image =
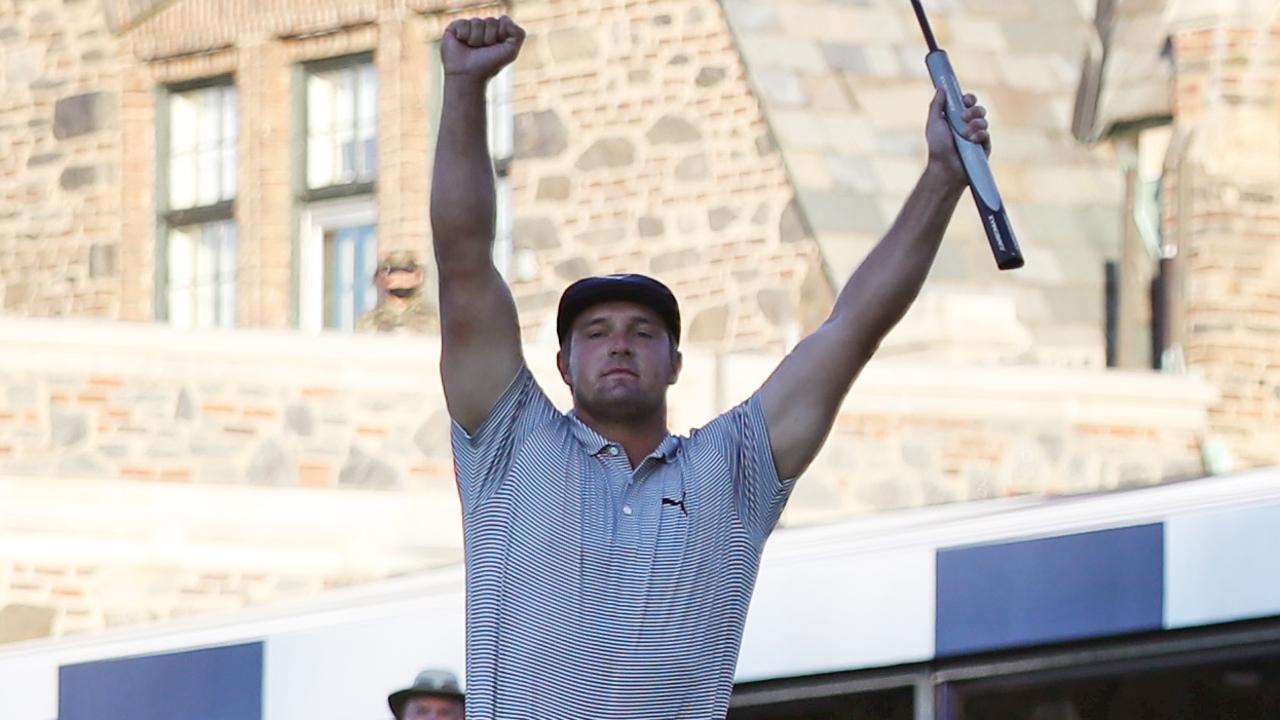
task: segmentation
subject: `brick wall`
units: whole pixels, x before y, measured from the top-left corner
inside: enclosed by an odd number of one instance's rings
[[[7,352],[0,353],[0,640],[63,633],[258,603],[459,560],[461,539],[444,408],[438,378],[438,341],[430,337],[309,335],[281,331],[181,332],[150,324],[0,319]],[[791,526],[838,520],[862,513],[1006,495],[1083,493],[1202,475],[1200,447],[1213,390],[1197,378],[1048,368],[946,365],[880,360],[868,367],[844,407],[826,447],[801,481],[782,522]],[[776,353],[717,355],[691,349],[669,402],[672,428],[684,433],[745,398],[779,361]],[[530,343],[525,356],[555,404],[565,408],[569,399],[554,367],[554,346]]]
[[[1183,277],[1180,334],[1184,343],[1187,366],[1201,372],[1221,390],[1221,401],[1210,410],[1212,430],[1227,441],[1239,465],[1252,466],[1280,463],[1280,289],[1280,133],[1280,27],[1238,27],[1224,22],[1175,31],[1172,37],[1175,77],[1173,89],[1174,122],[1180,141],[1167,168],[1165,190],[1165,234],[1178,246]]]

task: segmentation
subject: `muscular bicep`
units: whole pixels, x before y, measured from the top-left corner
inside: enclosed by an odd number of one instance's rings
[[[479,428],[503,392],[515,377],[522,364],[520,332],[514,300],[508,287],[495,268],[491,267],[461,276],[441,277],[440,306],[442,343],[441,370],[446,402],[451,416],[466,432],[473,433]]]
[[[778,366],[761,388],[760,399],[774,456],[775,467],[780,478],[795,478],[811,463],[828,435],[844,397],[874,348],[865,348],[858,335],[837,323],[829,321],[796,346]]]

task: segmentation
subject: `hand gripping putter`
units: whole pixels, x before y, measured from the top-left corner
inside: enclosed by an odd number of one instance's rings
[[[943,90],[946,97],[946,113],[964,169],[998,268],[1004,271],[1024,266],[1024,259],[1010,225],[1007,212],[1000,196],[985,153],[981,145],[967,140],[961,136],[960,131],[967,124],[961,119],[964,110],[963,93],[945,51],[938,47],[920,0],[912,0],[912,4],[929,49],[926,59],[926,65],[935,87]]]

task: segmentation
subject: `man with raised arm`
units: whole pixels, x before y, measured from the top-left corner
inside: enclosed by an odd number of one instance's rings
[[[721,718],[726,714],[742,632],[763,547],[797,478],[819,450],[856,375],[919,292],[966,180],[938,94],[929,107],[927,166],[892,227],[844,286],[827,321],[794,348],[756,393],[685,439],[667,432],[666,392],[681,372],[678,302],[662,283],[638,274],[580,279],[564,291],[558,309],[558,367],[572,394],[573,410],[563,414],[550,403],[524,363],[513,296],[490,259],[495,229],[495,190],[485,128],[485,83],[519,54],[525,34],[510,18],[456,20],[443,36],[444,94],[431,200],[434,246],[439,269],[443,386],[454,425],[452,438],[463,514],[467,573],[467,716],[474,719],[605,720]],[[967,96],[965,137],[987,144],[985,111]]]

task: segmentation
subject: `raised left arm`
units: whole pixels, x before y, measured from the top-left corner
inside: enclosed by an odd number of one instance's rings
[[[827,437],[844,396],[885,335],[901,319],[918,294],[928,274],[946,228],[967,181],[943,112],[945,97],[939,92],[932,101],[926,131],[929,148],[928,165],[888,232],[867,255],[842,290],[828,319],[794,348],[762,386],[760,393],[778,476],[785,479],[796,477],[809,465]],[[966,97],[966,138],[990,147],[984,110],[971,95]]]

